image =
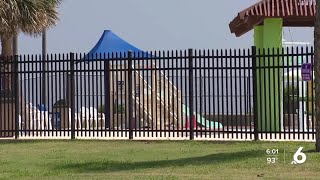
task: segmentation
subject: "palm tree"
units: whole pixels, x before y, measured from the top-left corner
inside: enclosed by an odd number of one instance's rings
[[[1,48],[0,62],[6,60],[9,56],[13,55],[12,47],[14,42],[15,46],[17,46],[17,35],[21,32],[31,35],[35,36],[39,35],[48,28],[55,25],[59,19],[58,18],[57,6],[61,3],[62,0],[0,0],[0,34]],[[6,92],[10,92],[14,88],[11,85],[11,75],[7,73],[5,77],[0,77],[3,81]],[[7,64],[3,67],[1,67],[0,71],[11,72],[11,66]],[[21,108],[19,114],[21,114],[23,119],[25,119],[26,112],[23,112],[25,108]],[[7,122],[12,123],[15,128],[17,126],[13,118]],[[19,97],[21,103],[24,104],[23,98]],[[13,136],[13,134],[9,132],[8,136]],[[14,47],[15,51],[16,51],[17,47]],[[13,60],[9,58],[8,61]]]
[[[319,152],[320,152],[320,95],[319,97],[320,91],[320,45],[320,0],[316,0],[316,12],[317,12],[315,24],[314,35],[314,42],[315,50],[314,54],[315,78],[315,91],[316,97],[315,96],[316,115],[316,151]]]
[[[0,33],[2,49],[1,53],[3,57],[12,54],[12,44],[11,40],[13,36],[18,34],[21,31],[30,35],[38,35],[44,30],[56,24],[58,20],[58,13],[56,7],[60,4],[62,0],[1,0],[0,5],[1,10],[0,13]]]
[[[2,46],[0,60],[4,60],[13,55],[12,52],[12,38],[16,36],[21,32],[31,35],[35,36],[40,34],[44,30],[55,25],[59,19],[58,18],[57,6],[61,3],[62,0],[0,0],[0,32],[1,48]],[[6,89],[10,89],[11,81],[9,76],[4,79]],[[8,66],[4,68],[6,72],[11,72],[11,67]]]

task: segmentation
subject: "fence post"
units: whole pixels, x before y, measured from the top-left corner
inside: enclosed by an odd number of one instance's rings
[[[188,66],[189,76],[189,106],[190,112],[189,116],[190,128],[190,140],[194,140],[194,120],[193,122],[194,117],[193,110],[194,112],[193,97],[194,94],[193,89],[193,49],[188,49],[188,56],[189,64],[188,62],[189,68]]]
[[[254,46],[252,46],[251,49],[252,70],[253,82],[253,97],[254,115],[254,139],[255,141],[259,140],[258,131],[258,112],[257,91],[257,67],[256,60],[257,62],[256,51],[256,47]]]
[[[75,65],[74,60],[74,53],[70,53],[70,101],[71,115],[71,139],[75,139],[75,100],[74,102],[75,94],[75,87],[74,76],[75,72],[74,65]]]
[[[18,60],[18,55],[14,55],[14,85],[14,89],[15,107],[15,116],[14,114],[15,120],[15,139],[18,139],[19,137],[19,108],[19,89],[19,77]]]
[[[105,128],[109,127],[109,131],[111,131],[111,114],[110,110],[111,108],[110,99],[111,95],[110,88],[110,64],[109,60],[105,58],[105,55],[104,58],[104,62],[103,60],[104,66],[104,80],[105,98],[105,108],[104,106],[105,114]]]
[[[129,109],[129,139],[132,140],[133,138],[133,124],[132,126],[133,120],[133,98],[132,100],[133,95],[132,88],[133,84],[132,73],[133,72],[132,65],[132,51],[128,51],[128,93],[129,99],[128,97]]]

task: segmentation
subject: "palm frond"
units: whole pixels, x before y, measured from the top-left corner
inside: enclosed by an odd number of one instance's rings
[[[57,8],[63,0],[0,0],[0,36],[8,35],[12,35],[11,36],[20,31],[32,35],[37,35],[45,29],[49,28],[56,25],[59,20],[58,15]]]

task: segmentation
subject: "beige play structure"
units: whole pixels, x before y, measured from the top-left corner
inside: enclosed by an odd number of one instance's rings
[[[128,107],[129,98],[132,98],[134,113],[133,117],[135,122],[133,128],[137,129],[147,127],[157,129],[181,129],[182,125],[182,110],[181,93],[164,74],[161,70],[154,70],[156,66],[153,63],[152,70],[146,69],[144,73],[139,70],[133,70],[133,92],[132,97],[128,97],[128,70],[127,65],[110,65],[110,108],[111,106],[110,115],[110,128],[128,128],[129,120],[128,114],[130,113]],[[118,112],[118,106],[123,107],[122,111]],[[144,78],[143,74],[149,74],[149,78]],[[139,66],[135,66],[136,69],[141,69],[144,67],[136,68]],[[146,81],[151,79],[151,83]]]

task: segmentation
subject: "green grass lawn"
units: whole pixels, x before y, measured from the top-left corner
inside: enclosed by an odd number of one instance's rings
[[[164,141],[145,142],[139,141],[0,141],[0,179],[253,179],[261,177],[275,179],[309,178],[320,179],[320,153],[313,152],[314,147],[314,143],[262,142],[196,142],[186,141],[182,142]],[[294,153],[302,145],[307,156],[307,163],[300,165],[290,165]],[[278,163],[274,164],[267,164],[265,150],[273,148],[279,149]]]

